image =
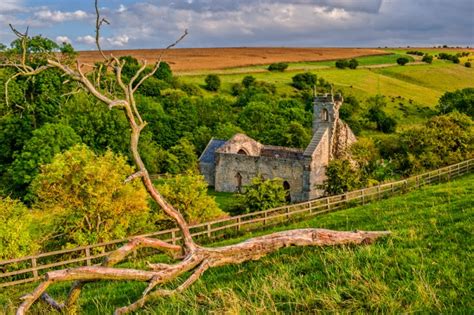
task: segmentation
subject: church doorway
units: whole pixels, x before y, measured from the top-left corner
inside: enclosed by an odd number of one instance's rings
[[[288,182],[289,181],[284,181],[283,184],[283,188],[285,189],[286,193],[286,200],[287,202],[291,202],[290,185]]]
[[[244,155],[248,155],[248,154],[244,149],[240,149],[237,153],[237,154]]]
[[[237,191],[240,193],[242,193],[242,175],[238,172],[235,177],[237,182]]]

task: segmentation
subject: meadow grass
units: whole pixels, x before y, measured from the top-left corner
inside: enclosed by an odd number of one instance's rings
[[[339,230],[390,230],[394,234],[369,246],[345,246],[318,248],[285,248],[258,261],[215,268],[206,272],[200,280],[184,293],[149,304],[139,314],[171,314],[310,313],[472,313],[474,309],[472,295],[474,274],[472,266],[473,240],[473,215],[474,173],[451,182],[427,187],[408,194],[320,216],[301,222],[295,222],[267,230],[250,233],[231,239],[211,244],[215,246],[239,242],[249,237],[292,228],[318,227]],[[145,285],[141,283],[104,282],[87,285],[80,299],[83,314],[110,314],[117,307],[131,302],[139,297]],[[0,304],[4,305],[4,312],[11,313],[18,302],[18,296],[33,289],[32,284],[0,290]],[[67,284],[57,284],[50,292],[55,296],[64,297],[67,292]],[[130,261],[122,266],[144,266],[144,261]],[[47,314],[48,310],[40,310],[36,305],[32,314]],[[145,258],[151,261],[163,260],[163,256],[158,255]]]

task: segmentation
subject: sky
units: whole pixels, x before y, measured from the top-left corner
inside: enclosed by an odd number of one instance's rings
[[[106,49],[162,48],[172,42],[187,28],[189,34],[179,47],[356,47],[435,46],[439,45],[460,46],[474,46],[474,0],[240,0],[176,0],[172,1],[156,0],[141,1],[121,0],[101,0],[99,4],[101,13],[111,24],[104,26],[101,32],[101,45]],[[0,0],[0,42],[8,45],[15,38],[9,27],[9,22],[20,31],[29,27],[29,35],[42,35],[60,43],[69,42],[78,50],[94,50],[95,13],[93,0]]]

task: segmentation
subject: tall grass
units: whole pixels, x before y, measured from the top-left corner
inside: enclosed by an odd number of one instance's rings
[[[472,313],[474,309],[472,296],[474,275],[472,266],[473,240],[473,217],[474,174],[454,181],[430,187],[398,197],[317,217],[308,221],[290,224],[265,231],[250,233],[241,237],[213,244],[214,246],[238,242],[253,236],[291,228],[317,227],[341,230],[390,230],[394,235],[367,246],[346,246],[319,248],[286,248],[257,261],[211,269],[187,291],[182,294],[147,305],[141,314],[276,313]],[[80,300],[83,314],[98,314],[111,313],[117,307],[129,303],[138,298],[144,288],[144,284],[132,282],[103,282],[88,285]],[[19,295],[32,289],[32,284],[4,289],[0,292],[0,304],[4,304],[4,311],[10,313],[17,304]],[[54,287],[50,292],[56,296],[65,296],[68,286],[61,284]],[[144,261],[130,261],[123,266],[144,266]],[[35,307],[34,314],[45,314],[49,312]],[[163,260],[162,256],[146,257],[151,261]]]

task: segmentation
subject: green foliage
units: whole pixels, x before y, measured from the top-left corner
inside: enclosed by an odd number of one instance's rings
[[[460,63],[460,59],[458,58],[461,56],[455,55],[453,53],[453,55],[446,53],[439,53],[438,58],[444,60],[449,60],[456,64],[458,64]]]
[[[317,76],[314,74],[309,72],[305,72],[305,73],[298,74],[292,77],[292,85],[299,90],[310,89],[312,89],[316,84],[317,80]]]
[[[335,63],[336,68],[340,69],[344,69],[349,66],[349,64],[347,60],[337,60]]]
[[[428,54],[425,54],[422,59],[422,61],[426,63],[431,64],[433,60],[433,56]]]
[[[284,188],[282,179],[278,178],[264,180],[262,177],[258,176],[251,180],[251,184],[244,187],[244,191],[240,196],[240,200],[239,204],[242,209],[245,209],[246,213],[274,208],[286,204],[286,199],[287,193]]]
[[[465,62],[464,65],[466,68],[471,68],[472,64],[471,66],[471,62]]]
[[[324,182],[324,188],[327,193],[331,195],[339,194],[359,188],[361,186],[360,175],[358,171],[353,167],[352,167],[350,162],[347,160],[333,159],[335,160],[330,161],[326,169],[326,174],[327,178]]]
[[[122,69],[122,73],[125,77],[127,82],[133,77],[140,68],[140,66],[139,61],[135,58],[129,55],[125,56],[118,57],[120,62],[125,62],[125,63]]]
[[[440,98],[438,103],[437,108],[441,114],[445,114],[456,110],[456,111],[467,114],[472,118],[474,117],[474,88],[466,88],[461,90],[457,90],[453,92],[447,92]]]
[[[141,181],[134,181],[124,184],[124,180],[133,173],[133,168],[127,164],[125,158],[108,151],[103,155],[98,155],[83,145],[78,145],[63,153],[55,156],[51,163],[43,166],[40,173],[32,183],[33,191],[37,199],[35,207],[43,213],[46,229],[52,235],[45,244],[49,248],[68,247],[104,242],[136,234],[143,231],[148,215],[147,195]]]
[[[158,184],[157,188],[167,201],[169,202],[184,216],[188,223],[192,224],[204,222],[224,217],[228,215],[218,208],[214,198],[207,194],[207,184],[202,175],[196,175],[192,173],[185,174],[181,174],[165,180]]]
[[[357,60],[353,58],[352,60],[351,58],[348,62],[348,67],[351,69],[355,69],[357,68],[359,64]]]
[[[406,57],[401,57],[396,60],[399,65],[403,66],[409,62],[410,60]]]
[[[30,212],[20,201],[12,199],[8,197],[4,198],[0,196],[0,260],[6,260],[34,254],[35,251],[39,249],[39,244],[34,238],[31,232],[31,226],[33,222],[33,218]]]
[[[242,84],[245,88],[249,88],[251,86],[256,82],[256,78],[254,76],[248,75],[242,79]]]
[[[16,157],[9,170],[12,181],[12,192],[17,196],[24,196],[28,186],[33,180],[38,173],[40,166],[50,162],[55,155],[81,142],[80,138],[71,127],[61,124],[46,124],[42,127],[32,132],[32,138],[27,141],[21,151]]]
[[[174,174],[181,173],[188,171],[191,171],[197,169],[197,157],[195,151],[195,147],[190,143],[188,139],[184,138],[181,138],[176,145],[170,148],[169,153],[176,157],[176,161],[173,163],[168,162],[168,167],[167,172]]]
[[[278,62],[280,63],[273,63],[268,66],[268,70],[272,72],[281,72],[285,71],[288,67],[288,64],[283,62]]]
[[[205,79],[206,86],[205,86],[208,91],[214,91],[214,92],[219,90],[221,85],[221,81],[219,77],[218,76],[214,74],[209,74],[211,75],[207,75]]]
[[[424,170],[437,168],[446,165],[455,163],[472,157],[474,150],[474,131],[472,119],[465,115],[460,113],[455,112],[445,115],[432,117],[423,127],[417,127],[404,131],[400,137],[402,148],[404,154],[399,159],[405,173],[411,174],[420,172]]]
[[[171,83],[173,79],[173,76],[172,71],[168,63],[163,61],[161,61],[159,67],[155,73],[154,72],[154,77],[160,80],[162,80],[166,82]]]

